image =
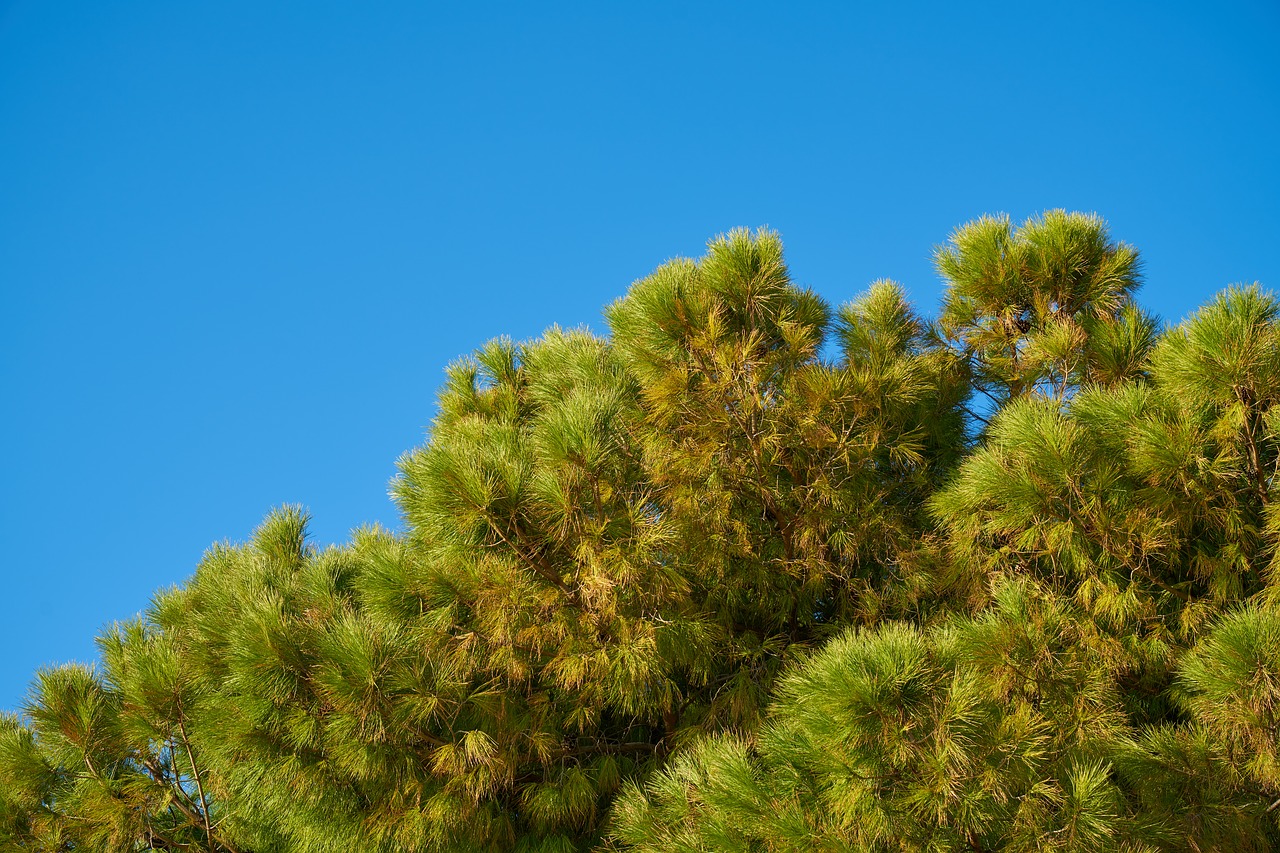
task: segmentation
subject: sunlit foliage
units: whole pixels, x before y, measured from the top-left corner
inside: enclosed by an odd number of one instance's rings
[[[450,367],[426,443],[402,456],[393,489],[403,529],[362,528],[343,546],[318,547],[299,508],[275,510],[246,543],[213,546],[187,583],[158,594],[143,615],[103,632],[100,664],[41,670],[23,709],[0,717],[0,850],[270,853],[348,851],[1081,851],[1268,850],[1280,843],[1280,513],[1274,501],[1280,464],[1280,303],[1258,286],[1229,288],[1180,325],[1165,329],[1136,305],[1140,259],[1094,216],[1052,210],[1019,226],[990,216],[960,227],[935,256],[947,288],[937,322],[916,313],[899,285],[883,280],[837,309],[792,280],[776,233],[738,230],[712,240],[704,257],[667,262],[606,309],[607,335],[554,328],[535,341],[495,340]]]

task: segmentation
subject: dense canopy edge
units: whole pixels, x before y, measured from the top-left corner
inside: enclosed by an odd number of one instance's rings
[[[1280,510],[1280,301],[1259,285],[1228,287],[1181,324],[1166,328],[1137,304],[1141,258],[1097,216],[1053,210],[1020,224],[988,216],[959,227],[934,253],[947,288],[936,320],[918,313],[899,284],[880,280],[850,304],[834,307],[792,279],[776,232],[736,230],[712,239],[703,258],[668,261],[606,309],[608,335],[554,328],[534,341],[495,340],[450,366],[427,442],[402,456],[392,489],[405,529],[361,528],[343,546],[316,548],[302,508],[276,509],[246,543],[214,545],[188,582],[157,594],[146,612],[101,634],[101,664],[40,670],[20,712],[0,714],[0,850],[273,853],[348,851],[1081,851],[1270,850],[1280,844]]]

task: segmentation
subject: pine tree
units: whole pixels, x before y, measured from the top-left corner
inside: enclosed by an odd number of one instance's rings
[[[360,529],[344,546],[315,547],[301,508],[274,511],[247,543],[214,545],[187,584],[159,593],[142,616],[103,632],[100,664],[40,671],[22,713],[0,715],[0,850],[197,850],[239,853],[390,851],[1268,850],[1280,843],[1280,621],[1275,573],[1280,539],[1280,303],[1257,287],[1228,289],[1180,326],[1163,331],[1135,305],[1139,257],[1094,217],[1053,211],[1020,226],[988,217],[959,228],[935,258],[950,286],[936,324],[915,313],[898,285],[884,280],[838,310],[791,280],[776,233],[735,231],[711,241],[704,258],[666,263],[607,309],[608,336],[555,328],[533,342],[494,341],[450,367],[427,443],[403,456],[393,488],[404,530]]]
[[[1105,385],[1121,382],[1141,371],[1155,332],[1155,322],[1135,306],[1132,297],[1140,283],[1140,261],[1134,247],[1111,240],[1105,222],[1096,216],[1055,210],[1030,219],[1015,230],[1007,216],[981,218],[956,229],[948,244],[935,250],[935,264],[948,285],[939,326],[950,347],[966,360],[978,398],[973,410],[978,417],[1031,392],[1062,400],[1084,384]]]

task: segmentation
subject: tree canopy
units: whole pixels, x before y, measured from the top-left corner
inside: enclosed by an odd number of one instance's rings
[[[1020,225],[988,216],[960,227],[934,255],[947,288],[936,320],[915,311],[900,285],[884,280],[837,309],[791,279],[777,233],[737,230],[711,240],[703,258],[667,262],[606,309],[607,335],[554,328],[533,342],[492,341],[450,367],[426,443],[402,456],[393,489],[402,529],[361,528],[342,546],[316,547],[300,507],[276,509],[246,543],[212,546],[188,582],[157,594],[144,613],[101,634],[101,662],[39,671],[24,708],[0,716],[0,850],[270,853],[349,851],[1081,851],[1268,850],[1280,843],[1280,513],[1280,302],[1259,286],[1231,286],[1178,326],[1163,326],[1139,307],[1140,257],[1096,216],[1053,210]]]

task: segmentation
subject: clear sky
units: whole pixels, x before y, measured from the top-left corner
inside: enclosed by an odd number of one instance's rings
[[[154,589],[183,581],[212,541],[243,539],[273,505],[308,505],[317,542],[337,542],[362,523],[400,524],[386,491],[398,455],[423,440],[445,364],[493,336],[532,337],[554,323],[602,328],[600,309],[665,258],[700,253],[707,238],[738,225],[779,229],[795,278],[839,304],[880,276],[901,280],[923,311],[933,312],[940,288],[928,255],[959,223],[991,211],[1022,218],[1053,206],[1098,212],[1145,257],[1145,304],[1175,321],[1229,283],[1256,280],[1280,290],[1280,2],[1255,2],[502,4],[0,0],[0,427],[4,449],[0,499],[0,708],[17,707],[36,666],[95,655],[92,638],[103,625],[142,610]]]

